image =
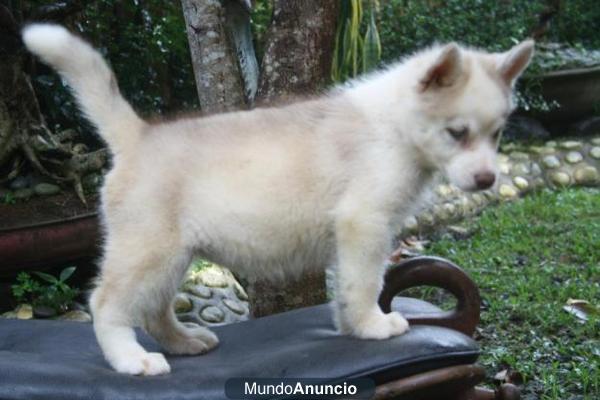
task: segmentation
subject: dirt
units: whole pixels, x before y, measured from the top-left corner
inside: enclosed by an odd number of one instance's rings
[[[91,213],[96,211],[98,206],[98,195],[88,195],[87,199],[87,205],[83,204],[74,193],[67,192],[50,196],[38,197],[34,197],[26,201],[19,201],[13,204],[0,203],[0,231],[16,227],[42,223],[60,219],[71,218],[79,215]]]

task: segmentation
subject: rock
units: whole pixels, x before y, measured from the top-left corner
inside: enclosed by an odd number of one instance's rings
[[[594,145],[600,146],[600,138],[593,138],[592,140],[591,138],[591,143]]]
[[[404,224],[405,229],[410,230],[416,230],[418,227],[418,222],[417,218],[413,215],[405,219]]]
[[[580,153],[576,151],[571,151],[566,154],[565,159],[568,163],[572,164],[576,164],[582,161],[583,159],[583,155]]]
[[[223,302],[227,308],[228,308],[235,313],[240,315],[244,314],[245,310],[245,309],[242,304],[236,301],[229,299],[224,299]]]
[[[198,282],[206,286],[216,288],[223,288],[228,286],[228,281],[227,276],[221,268],[214,266],[203,268],[198,274]]]
[[[242,286],[237,282],[235,282],[233,286],[233,288],[234,292],[238,299],[244,301],[248,301],[248,296],[246,292]]]
[[[592,158],[596,159],[600,159],[600,147],[599,147],[596,146],[591,148],[589,153]]]
[[[557,168],[561,165],[559,160],[556,156],[552,155],[547,155],[549,156],[545,156],[542,160],[543,165],[547,168],[552,169]]]
[[[517,176],[513,178],[513,182],[516,187],[522,191],[528,189],[529,185],[529,183],[527,179],[520,176]]]
[[[434,223],[434,219],[433,215],[429,212],[425,211],[426,212],[421,213],[417,218],[419,222],[419,225],[423,224],[424,225],[433,225]]]
[[[19,305],[16,311],[16,318],[26,320],[34,318],[33,317],[33,310],[31,305],[27,304],[23,304]]]
[[[193,305],[189,297],[182,293],[178,293],[175,297],[174,302],[174,308],[176,313],[183,313],[191,311],[193,307]]]
[[[97,173],[92,173],[85,175],[82,179],[82,184],[83,188],[87,190],[92,191],[100,186],[102,182],[102,175],[101,175]]]
[[[571,150],[578,149],[582,147],[582,143],[578,141],[565,141],[560,143],[560,147],[567,150]]]
[[[58,320],[74,321],[81,322],[91,322],[92,318],[90,314],[84,311],[80,310],[73,310],[63,314],[56,318]]]
[[[531,162],[531,173],[534,175],[538,175],[542,173],[542,171],[538,163],[533,162],[532,164]]]
[[[557,145],[558,145],[556,141],[547,141],[545,144],[545,146],[550,147],[557,147]]]
[[[60,187],[56,185],[48,183],[40,183],[36,185],[35,185],[33,191],[38,195],[52,195],[56,194],[60,192]]]
[[[600,179],[600,175],[596,167],[590,166],[586,166],[580,168],[575,171],[573,175],[576,182],[583,185],[587,185],[597,183]]]
[[[456,207],[453,203],[447,202],[442,205],[442,207],[448,216],[454,216],[454,215],[456,212]]]
[[[10,189],[15,190],[23,189],[29,187],[31,182],[31,177],[29,176],[25,177],[21,176],[16,178],[9,184]]]
[[[445,184],[440,184],[436,189],[437,194],[441,196],[442,197],[446,197],[444,198],[451,196],[453,192],[450,186]]]
[[[532,184],[535,187],[541,187],[546,186],[546,183],[544,179],[540,177],[537,177],[533,179]]]
[[[515,151],[514,151],[509,154],[509,156],[510,158],[515,161],[529,161],[530,157],[529,154],[523,152]]]
[[[555,184],[559,186],[565,186],[569,184],[570,184],[571,180],[570,176],[565,172],[559,171],[554,171],[550,176],[551,181]]]
[[[511,165],[506,162],[499,162],[499,169],[502,174],[506,175],[510,174],[510,170],[511,170],[510,166]]]
[[[215,306],[208,306],[203,309],[202,309],[200,313],[200,317],[204,320],[210,323],[218,323],[223,321],[225,316],[222,310],[221,310]]]
[[[40,305],[38,306],[33,307],[33,315],[37,318],[50,318],[55,316],[56,315],[56,311],[54,308]]]
[[[17,317],[17,312],[13,310],[14,311],[8,311],[0,315],[1,318],[12,319],[16,319]]]
[[[507,184],[501,184],[499,188],[499,192],[500,196],[507,199],[516,197],[518,194],[517,190],[512,186]]]
[[[23,189],[18,189],[14,191],[13,195],[15,199],[25,200],[26,199],[30,198],[34,193],[33,189],[27,188],[21,188]]]
[[[211,289],[203,285],[197,284],[199,285],[194,285],[187,288],[186,289],[187,292],[193,295],[204,299],[208,299],[212,297],[212,293]]]
[[[516,175],[529,175],[531,171],[530,167],[525,163],[518,163],[514,165],[512,169],[512,173]]]
[[[504,130],[503,135],[506,138],[510,140],[519,140],[538,139],[545,140],[550,137],[550,133],[543,126],[540,122],[532,118],[515,115],[510,117]]]

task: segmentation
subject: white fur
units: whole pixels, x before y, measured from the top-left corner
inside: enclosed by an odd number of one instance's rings
[[[318,99],[280,107],[152,124],[140,120],[118,93],[112,74],[100,56],[89,45],[57,26],[36,25],[23,32],[27,48],[58,69],[73,88],[82,106],[114,153],[113,165],[102,191],[102,212],[106,235],[101,277],[91,299],[95,331],[108,362],[120,373],[155,375],[170,371],[163,355],[147,353],[136,341],[132,326],[142,326],[173,354],[196,354],[208,351],[219,343],[215,335],[205,328],[191,330],[175,320],[171,302],[192,256],[200,255],[254,279],[290,279],[308,269],[335,266],[337,278],[335,317],[340,332],[368,339],[384,339],[407,331],[408,322],[398,313],[383,314],[376,303],[394,230],[414,207],[436,170],[446,173],[452,182],[466,190],[477,190],[474,174],[495,170],[496,141],[490,136],[502,126],[511,108],[511,86],[531,56],[532,43],[508,55],[489,54],[452,45],[434,47]],[[469,128],[469,138],[457,142],[446,128]]]

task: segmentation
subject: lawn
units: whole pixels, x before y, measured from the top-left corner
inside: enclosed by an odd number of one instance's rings
[[[450,233],[439,234],[427,248],[426,253],[448,258],[466,270],[479,286],[483,300],[481,328],[477,336],[483,352],[480,360],[491,376],[504,369],[517,371],[523,378],[523,399],[600,400],[600,318],[596,315],[584,322],[563,309],[569,299],[583,299],[600,306],[600,191],[593,189],[571,189],[557,192],[545,191],[530,195],[524,199],[495,207],[490,207],[477,218],[465,223],[468,233],[457,236]]]

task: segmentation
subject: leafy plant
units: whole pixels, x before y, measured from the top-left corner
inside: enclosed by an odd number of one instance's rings
[[[42,272],[32,272],[39,280],[34,279],[29,273],[23,272],[19,273],[16,279],[16,284],[12,285],[12,293],[18,302],[23,303],[30,303],[35,306],[44,306],[52,308],[59,313],[67,311],[72,305],[74,300],[80,292],[79,289],[70,286],[65,282],[75,273],[76,267],[72,266],[62,270],[58,278],[50,274]]]
[[[381,58],[382,50],[376,19],[376,14],[378,6],[378,2],[370,0],[368,11],[369,17],[364,35],[360,32],[365,31],[363,17],[363,0],[344,0],[341,5],[340,15],[337,29],[332,66],[331,77],[334,82],[341,82],[371,70],[379,64]]]

